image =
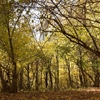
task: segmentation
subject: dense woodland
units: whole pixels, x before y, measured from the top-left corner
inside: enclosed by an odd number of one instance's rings
[[[0,0],[0,90],[3,92],[11,92],[15,93],[18,91],[57,91],[59,90],[64,91],[68,89],[74,89],[92,87],[100,87],[100,0]]]

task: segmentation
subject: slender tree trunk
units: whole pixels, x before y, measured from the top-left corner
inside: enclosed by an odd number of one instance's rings
[[[82,67],[80,65],[80,70],[82,77],[81,75],[82,87],[87,87],[87,84],[85,74]]]
[[[18,91],[17,82],[17,77],[18,79],[16,68],[15,66],[14,69],[12,73],[13,74],[12,77],[12,86],[11,91],[12,93],[16,93]]]
[[[70,67],[72,66],[68,65],[67,68],[68,66],[68,73],[70,86],[72,89],[73,86],[71,76],[70,71]],[[71,63],[70,62],[70,64],[71,64]]]
[[[82,75],[80,69],[79,70],[79,74],[80,84],[83,88],[83,84],[84,84]]]
[[[38,61],[36,61],[36,78],[35,82],[36,90],[38,91],[39,90],[38,77]]]
[[[49,71],[50,83],[50,89],[54,88],[53,87],[52,75],[51,70],[49,65],[48,69]]]
[[[72,82],[70,70],[71,64],[71,62],[69,63],[66,58],[65,56],[65,59],[68,72],[69,82],[70,87],[72,88],[73,87],[73,83]]]
[[[9,92],[10,88],[9,84],[8,86],[8,81],[4,79],[1,67],[0,65],[0,75],[2,88],[2,92]]]
[[[98,61],[98,57],[94,55],[89,59],[91,59],[92,65],[92,69],[94,73],[94,85],[92,86],[96,87],[99,87],[100,83],[100,73],[99,66],[100,62]]]
[[[56,89],[59,90],[59,60],[58,53],[58,49],[57,49],[56,62],[56,81],[55,79],[56,85]]]
[[[100,74],[98,70],[97,70],[95,75],[94,86],[95,87],[99,87],[100,83]]]
[[[19,90],[23,90],[23,69],[22,69],[19,75]]]
[[[45,74],[45,86],[47,90],[48,87],[48,71],[46,71]]]
[[[28,64],[27,69],[27,88],[30,92],[31,85],[30,87],[30,74],[29,76],[30,72],[30,66]]]

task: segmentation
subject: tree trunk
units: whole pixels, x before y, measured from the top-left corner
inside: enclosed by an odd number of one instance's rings
[[[27,65],[27,88],[30,92],[30,87],[31,89],[30,84],[30,74],[29,76],[30,72],[30,67],[31,66]]]
[[[73,85],[70,72],[71,63],[70,61],[70,65],[66,58],[66,57],[65,55],[65,60],[68,72],[69,84],[72,89]]]
[[[38,77],[38,61],[36,61],[36,78],[35,82],[36,90],[37,92],[39,90]]]
[[[45,74],[45,86],[47,90],[48,87],[48,71],[46,71]]]
[[[79,70],[79,76],[80,84],[83,88],[83,84],[84,84],[82,75],[80,69]]]
[[[82,77],[81,75],[82,79],[82,87],[87,87],[87,84],[85,74],[82,67],[81,66],[79,67]]]
[[[50,80],[50,89],[54,88],[53,87],[52,75],[51,70],[49,65],[48,67]]]
[[[68,66],[68,74],[70,86],[72,89],[73,86],[71,76],[70,71],[70,67],[72,66],[68,65],[67,68]]]
[[[94,85],[92,86],[96,87],[99,87],[100,81],[100,74],[98,70],[97,69],[95,76]]]
[[[19,90],[23,90],[23,68],[20,72],[19,77]]]
[[[15,63],[14,69],[12,73],[12,84],[11,91],[12,93],[16,93],[18,90],[17,84],[18,82],[18,77],[17,72],[16,65]]]
[[[10,86],[8,85],[8,81],[6,79],[5,81],[3,75],[2,70],[0,65],[0,75],[2,88],[1,91],[4,92],[9,92],[10,90]]]
[[[59,59],[58,54],[58,50],[55,52],[57,52],[56,57],[56,77],[55,82],[56,88],[55,86],[56,90],[59,90]]]
[[[99,87],[100,83],[100,73],[99,66],[100,62],[98,60],[99,58],[97,56],[93,55],[90,59],[92,63],[92,69],[94,73],[94,85],[92,86],[97,87]]]

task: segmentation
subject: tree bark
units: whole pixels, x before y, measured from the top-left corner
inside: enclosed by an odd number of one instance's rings
[[[48,71],[46,71],[45,74],[45,86],[47,90],[48,87]]]
[[[4,92],[10,92],[10,86],[8,84],[8,80],[5,80],[2,72],[1,65],[0,67],[0,75],[2,88],[1,91]]]
[[[79,72],[80,74],[79,73],[80,80],[82,87],[87,87],[86,77],[84,72],[82,60],[83,60],[82,57],[82,51],[80,47],[78,48],[79,50],[78,49],[79,55],[79,59],[77,60],[77,64],[79,68]]]
[[[30,84],[30,74],[29,76],[30,72],[30,65],[28,63],[27,68],[27,88],[30,92],[31,87]]]
[[[50,83],[50,89],[54,88],[53,87],[52,75],[51,70],[49,65],[48,69],[49,71]]]
[[[93,86],[95,87],[99,87],[100,83],[100,74],[98,70],[97,70],[95,75],[94,84]]]
[[[56,53],[57,53],[56,56],[56,89],[59,90],[59,62],[58,51],[58,47]]]
[[[36,61],[36,80],[35,81],[36,91],[40,90],[39,89],[38,76],[38,69],[39,65],[38,67],[38,61]]]
[[[23,90],[24,86],[23,88],[23,69],[22,69],[19,74],[19,90]]]
[[[70,70],[71,65],[71,61],[69,65],[69,63],[66,58],[65,56],[65,60],[68,72],[69,84],[71,88],[73,87],[73,83],[72,82]]]

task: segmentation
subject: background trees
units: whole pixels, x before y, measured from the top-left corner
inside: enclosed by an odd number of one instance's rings
[[[88,87],[92,86],[99,87],[100,85],[100,70],[99,63],[100,63],[99,59],[100,55],[99,46],[99,4],[100,2],[97,0],[91,1],[84,0],[80,1],[60,0],[50,0],[28,1],[23,0],[15,1],[7,1],[9,0],[3,1],[0,4],[0,11],[1,9],[0,18],[0,73],[0,77],[1,81],[0,82],[2,91],[6,91],[15,92],[22,90],[34,90],[38,91],[61,90],[71,88]]]

